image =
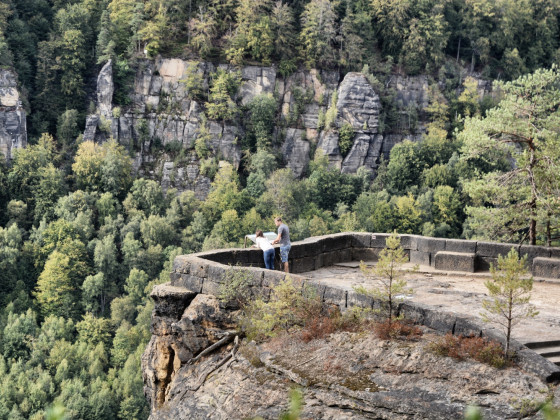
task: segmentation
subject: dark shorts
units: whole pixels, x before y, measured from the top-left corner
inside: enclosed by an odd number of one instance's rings
[[[280,246],[280,254],[282,263],[284,263],[288,262],[288,255],[291,248],[291,245],[287,245],[285,246]]]

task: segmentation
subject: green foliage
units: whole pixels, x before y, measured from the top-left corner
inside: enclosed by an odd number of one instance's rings
[[[207,103],[206,104],[207,112],[209,119],[228,121],[235,119],[238,113],[238,108],[234,100],[234,97],[239,87],[241,80],[241,75],[237,72],[228,72],[219,68],[213,79]]]
[[[352,125],[346,122],[345,122],[339,131],[339,146],[340,152],[343,157],[346,157],[351,148],[353,144],[355,134]]]
[[[509,350],[511,334],[514,326],[524,319],[534,317],[538,314],[533,305],[529,304],[533,281],[532,277],[526,278],[528,270],[526,266],[527,256],[519,259],[516,251],[513,247],[506,257],[499,255],[497,266],[492,265],[490,270],[492,275],[492,279],[484,282],[491,298],[483,301],[482,305],[485,311],[481,314],[484,321],[497,323],[503,328],[506,337],[505,356],[511,357]]]
[[[246,269],[235,267],[231,267],[226,271],[223,283],[221,283],[218,298],[227,304],[233,304],[240,308],[245,309],[250,302],[252,296],[251,287],[253,278],[250,272]]]
[[[463,142],[461,161],[469,163],[475,160],[486,162],[490,165],[506,156],[514,159],[515,163],[488,173],[482,179],[473,177],[472,181],[465,183],[465,189],[474,204],[467,209],[468,221],[473,232],[468,236],[510,240],[524,240],[525,236],[520,230],[528,228],[528,242],[533,245],[537,242],[539,221],[557,213],[556,197],[560,184],[556,167],[560,161],[557,135],[558,113],[554,110],[560,103],[560,73],[557,68],[541,70],[508,83],[497,83],[496,88],[501,90],[504,96],[498,107],[489,110],[484,118],[477,117],[466,119],[464,131],[458,137]],[[552,241],[548,232],[547,242]]]
[[[390,324],[395,318],[396,308],[399,302],[403,300],[401,296],[404,294],[411,294],[412,290],[407,288],[407,283],[403,276],[403,264],[408,263],[408,258],[405,254],[400,244],[400,238],[395,231],[390,236],[386,238],[386,246],[380,253],[375,267],[369,268],[362,262],[359,267],[365,277],[376,282],[379,286],[376,288],[366,288],[362,286],[356,288],[356,292],[381,300],[385,306],[382,309],[386,312],[385,316]]]
[[[324,126],[326,130],[327,130],[335,126],[337,114],[338,114],[337,106],[336,106],[338,98],[338,93],[339,92],[335,91],[332,96],[330,105],[325,115],[325,119]]]
[[[199,68],[200,62],[190,62],[185,72],[186,78],[179,81],[184,84],[184,85],[188,95],[191,99],[199,100],[204,99],[204,74]]]
[[[250,113],[250,120],[254,137],[256,142],[256,147],[259,149],[269,148],[271,144],[272,130],[273,132],[277,106],[277,101],[269,94],[262,94],[254,97],[248,106]]]
[[[262,340],[275,336],[282,331],[289,331],[293,326],[303,325],[306,318],[306,314],[320,304],[311,290],[303,290],[295,286],[292,280],[289,277],[272,288],[270,299],[266,302],[260,298],[251,301],[245,310],[245,315],[241,320],[241,325],[246,334],[249,339]]]

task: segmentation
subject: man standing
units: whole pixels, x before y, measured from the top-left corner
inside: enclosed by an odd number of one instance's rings
[[[281,262],[283,263],[285,272],[289,273],[288,259],[288,255],[291,248],[291,244],[289,234],[289,229],[287,225],[283,223],[281,217],[277,217],[273,220],[278,229],[278,235],[276,239],[272,241],[272,244],[280,244],[280,250]]]

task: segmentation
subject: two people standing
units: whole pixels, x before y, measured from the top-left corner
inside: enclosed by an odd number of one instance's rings
[[[278,236],[270,244],[264,236],[262,230],[256,230],[256,245],[263,250],[265,266],[268,269],[274,269],[274,251],[273,244],[280,244],[280,251],[281,261],[285,272],[289,273],[288,257],[291,245],[288,226],[282,222],[281,217],[276,217],[274,221],[278,229]]]

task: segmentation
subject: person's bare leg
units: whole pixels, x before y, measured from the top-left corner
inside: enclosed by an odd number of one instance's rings
[[[284,269],[285,273],[289,273],[289,269],[288,262],[285,262],[284,265]]]

